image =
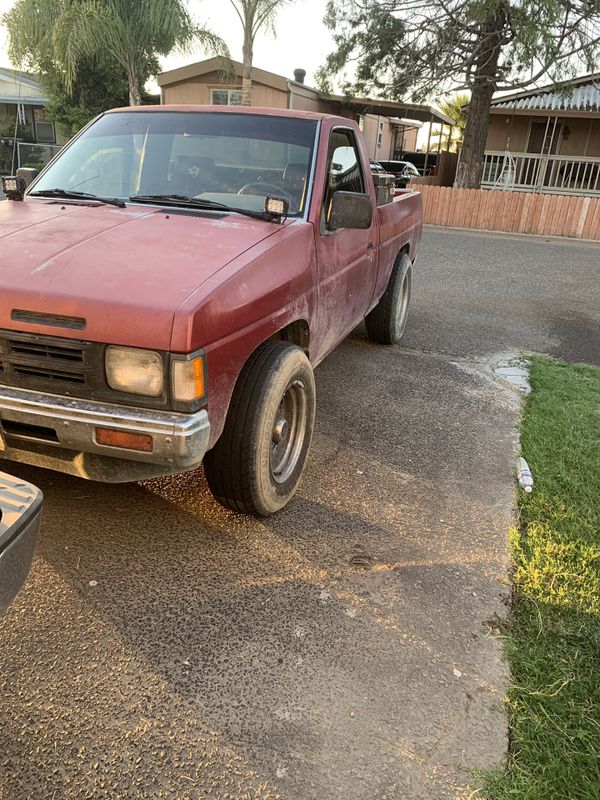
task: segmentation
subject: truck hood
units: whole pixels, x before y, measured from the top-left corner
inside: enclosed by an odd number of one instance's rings
[[[179,305],[195,290],[225,265],[281,228],[270,223],[234,214],[198,216],[204,212],[135,206],[120,209],[112,206],[28,198],[24,202],[0,201],[0,328],[165,350],[169,349],[174,314]],[[85,318],[85,329],[78,330],[57,326],[14,321],[14,309],[52,316]]]

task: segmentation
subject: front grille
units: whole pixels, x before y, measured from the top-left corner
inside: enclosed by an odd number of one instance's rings
[[[72,385],[85,386],[91,365],[87,364],[86,353],[91,344],[52,337],[35,336],[10,332],[0,332],[0,379],[5,383],[26,388],[38,388],[60,390],[60,387],[68,387]]]
[[[65,382],[69,383],[73,382],[85,384],[85,377],[83,374],[61,370],[46,369],[38,368],[26,365],[14,365],[13,370],[16,375],[45,378],[52,381]]]
[[[131,406],[151,408],[170,408],[170,399],[167,391],[160,398],[146,398],[112,390],[107,384],[104,366],[106,345],[102,343],[0,330],[0,384],[16,388],[72,397]],[[169,354],[161,352],[166,371]]]

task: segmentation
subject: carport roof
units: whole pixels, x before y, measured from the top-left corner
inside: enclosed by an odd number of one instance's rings
[[[374,114],[387,117],[406,118],[423,122],[430,122],[452,126],[456,124],[454,120],[444,114],[433,106],[386,100],[377,98],[357,98],[340,95],[333,95],[320,93],[319,98],[333,105],[338,105],[340,110],[349,110],[361,115]]]

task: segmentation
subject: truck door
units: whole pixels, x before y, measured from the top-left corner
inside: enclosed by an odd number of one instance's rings
[[[351,128],[337,127],[330,132],[327,156],[325,187],[314,187],[323,194],[316,243],[318,266],[319,339],[323,345],[318,349],[323,356],[357,325],[365,315],[373,295],[377,266],[377,216],[375,204],[373,210],[373,220],[370,229],[362,230],[343,228],[333,231],[327,229],[327,211],[334,192],[341,191],[373,194],[367,186],[366,180],[354,132]]]

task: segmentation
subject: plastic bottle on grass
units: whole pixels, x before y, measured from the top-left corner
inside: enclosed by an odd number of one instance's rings
[[[523,457],[519,457],[517,464],[517,477],[519,485],[526,493],[531,493],[533,489],[533,477],[529,467],[526,461]]]

